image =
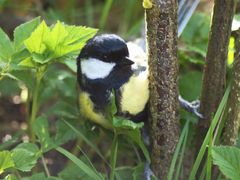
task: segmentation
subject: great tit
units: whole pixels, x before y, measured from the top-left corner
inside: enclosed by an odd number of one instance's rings
[[[149,95],[148,84],[148,67],[144,50],[132,42],[126,43],[123,39],[116,35],[112,34],[101,34],[103,35],[98,35],[91,39],[83,49],[78,57],[77,64],[77,70],[78,82],[80,86],[80,93],[79,97],[80,109],[81,114],[86,118],[106,128],[111,128],[109,121],[111,117],[110,107],[112,102],[111,98],[115,96],[115,100],[117,109],[117,115],[138,122],[145,121],[147,118],[147,107]],[[198,104],[189,103],[180,96],[179,99],[181,105],[187,110],[194,113],[198,116],[202,117],[197,111]]]
[[[120,89],[121,86],[129,81],[130,78],[134,73],[132,66],[135,63],[129,57],[129,53],[127,45],[123,39],[116,35],[112,34],[104,34],[96,36],[90,40],[82,50],[80,54],[77,59],[77,76],[80,87],[79,103],[80,105],[80,113],[86,118],[108,129],[112,128],[109,121],[111,114],[110,110],[112,93],[114,89]]]

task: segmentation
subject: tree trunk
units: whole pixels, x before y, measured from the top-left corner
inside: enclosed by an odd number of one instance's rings
[[[239,29],[236,33],[235,40],[235,48],[236,50],[232,73],[232,84],[231,91],[228,103],[228,109],[227,116],[224,128],[223,141],[224,145],[232,145],[230,146],[236,145],[236,142],[238,138],[238,134],[240,125],[240,70],[239,72],[240,66],[240,31]]]
[[[207,52],[205,68],[204,67],[203,83],[201,97],[201,104],[200,111],[203,115],[205,119],[199,121],[198,128],[196,150],[199,150],[200,147],[208,129],[212,117],[215,113],[222,98],[225,89],[226,75],[226,63],[228,55],[228,48],[231,31],[231,26],[233,18],[234,12],[235,0],[215,0],[212,22],[211,30],[209,36],[209,43]]]
[[[152,149],[151,150],[152,168],[156,176],[162,179],[166,179],[174,151],[179,138],[179,116],[178,111],[179,107],[178,98],[178,85],[177,81],[178,77],[177,43],[177,0],[152,0],[153,6],[151,9],[146,10],[147,36],[147,46],[149,69],[149,78],[150,98],[149,102],[150,120],[150,132]]]

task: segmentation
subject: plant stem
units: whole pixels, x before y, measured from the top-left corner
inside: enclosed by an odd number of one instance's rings
[[[19,170],[14,170],[14,173],[17,177],[17,179],[22,180],[22,178],[19,172],[17,171]]]
[[[38,103],[38,99],[40,87],[41,80],[45,71],[41,71],[43,70],[40,68],[38,68],[36,74],[36,79],[35,86],[33,92],[32,104],[31,113],[30,119],[28,121],[28,127],[30,140],[31,142],[35,142],[35,136],[33,130],[33,124],[35,121],[39,106]]]
[[[43,155],[42,154],[41,158],[44,169],[47,176],[48,177],[50,177],[50,173],[47,166]]]
[[[115,174],[115,170],[117,157],[118,145],[118,135],[115,131],[114,135],[113,144],[112,143],[111,154],[111,158],[110,163],[111,167],[110,180],[114,180]]]
[[[207,158],[207,163],[206,176],[206,180],[211,180],[212,172],[212,158],[211,154],[213,141],[213,129],[211,125],[210,127],[210,135],[208,147]]]

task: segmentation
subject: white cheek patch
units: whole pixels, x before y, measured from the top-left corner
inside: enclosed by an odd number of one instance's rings
[[[84,74],[87,78],[92,79],[101,79],[107,77],[113,69],[116,64],[114,63],[112,63],[104,62],[98,59],[92,58],[87,59],[81,60],[81,66],[82,74]]]

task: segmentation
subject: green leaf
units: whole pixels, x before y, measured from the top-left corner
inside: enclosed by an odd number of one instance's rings
[[[58,21],[57,22],[49,34],[48,38],[46,38],[45,43],[46,43],[48,48],[49,48],[51,52],[53,52],[52,58],[62,57],[60,56],[64,55],[64,47],[63,45],[65,40],[68,35],[68,33],[63,24]]]
[[[149,153],[144,143],[143,142],[141,134],[140,129],[137,129],[133,130],[127,131],[127,133],[126,133],[128,137],[129,137],[135,142],[136,142],[141,149],[146,159],[149,163],[151,162]]]
[[[115,178],[116,180],[131,179],[131,178],[133,175],[133,168],[128,166],[123,166],[115,168]],[[144,170],[142,172],[142,177],[141,175],[139,179],[142,179]]]
[[[93,149],[94,149],[99,156],[104,160],[105,160],[104,157],[96,145],[87,138],[87,136],[82,132],[84,131],[80,131],[78,130],[68,122],[66,121],[62,121],[67,125],[81,138]]]
[[[18,180],[18,179],[15,175],[11,174],[7,174],[9,175],[5,176],[3,180]]]
[[[31,57],[31,55],[28,50],[24,49],[23,50],[16,52],[13,54],[12,59],[10,66],[10,70],[20,70],[24,69],[20,66],[19,67],[19,63],[21,63],[21,61],[22,61],[30,57]]]
[[[37,162],[38,159],[40,155],[40,152],[38,148],[35,144],[29,143],[23,143],[14,148],[11,155],[15,165],[15,169],[16,168],[20,170],[26,172],[24,171],[29,171],[34,167]]]
[[[29,38],[24,41],[24,43],[26,47],[31,53],[35,53],[42,54],[46,49],[47,48],[44,42],[47,37],[49,37],[49,35],[50,31],[45,22],[46,21],[42,21],[42,22],[34,31]]]
[[[1,151],[0,154],[0,175],[5,169],[9,168],[14,167],[14,163],[12,158],[11,156],[11,152],[7,151]]]
[[[110,108],[112,108],[107,110],[111,111],[112,117],[114,118],[114,116],[117,112],[116,100],[115,102],[116,99],[114,90],[113,92],[112,90],[113,97],[111,99],[111,104]],[[114,121],[114,119],[112,120]]]
[[[31,57],[29,57],[25,59],[19,63],[19,65],[31,68],[37,67],[36,66],[34,62]]]
[[[134,180],[138,180],[142,178],[144,175],[144,165],[146,164],[143,163],[138,164],[136,167],[135,167],[133,172],[132,175]]]
[[[47,179],[44,173],[43,172],[41,173],[33,174],[30,178],[29,176],[29,180],[46,180]]]
[[[61,120],[58,120],[56,124],[57,128],[57,132],[54,140],[56,145],[62,145],[62,144],[67,142],[72,139],[76,138],[76,133],[70,128]]]
[[[57,152],[58,150],[59,152],[67,157],[74,163],[83,171],[90,177],[88,178],[92,178],[96,180],[103,180],[104,178],[100,173],[96,173],[94,169],[91,168],[82,161],[75,156],[71,153],[64,149],[60,147],[56,148]]]
[[[41,173],[37,173],[32,175],[33,176],[21,178],[24,180],[63,180],[61,178],[55,177],[54,176],[46,177],[44,173],[42,171]]]
[[[59,101],[50,108],[48,112],[50,114],[54,114],[60,117],[62,117],[70,119],[77,119],[78,117],[78,115],[75,108],[72,104],[68,103],[69,102],[59,100]]]
[[[144,124],[143,122],[139,123],[136,123],[130,120],[125,119],[121,117],[119,117],[113,116],[113,125],[115,128],[130,129],[134,130],[137,129],[141,128],[145,125]]]
[[[14,47],[16,51],[18,51],[22,49],[23,48],[23,44],[24,40],[26,40],[37,27],[40,23],[40,17],[39,17],[32,19],[32,20],[20,25],[20,26],[17,27],[14,31]]]
[[[71,58],[67,59],[64,61],[63,62],[69,69],[75,73],[77,72],[76,59],[75,58],[71,59],[69,59]]]
[[[41,116],[37,118],[33,125],[33,128],[36,135],[40,141],[42,150],[43,151],[45,152],[54,147],[55,145],[53,141],[50,137],[48,129],[49,129],[48,121],[45,116]]]
[[[0,60],[6,61],[10,61],[11,59],[11,57],[14,52],[14,51],[12,43],[6,33],[0,28]]]
[[[225,146],[213,146],[212,149],[213,163],[218,166],[222,173],[227,177],[231,179],[236,180],[240,179],[240,149],[235,147]]]
[[[81,48],[85,45],[86,41],[91,38],[96,34],[97,30],[95,29],[78,26],[71,26],[65,25],[58,21],[51,29],[47,27],[46,23],[43,21],[35,30],[28,39],[24,41],[25,45],[29,51],[32,55],[34,61],[43,64],[58,58],[64,60],[68,58],[72,59],[72,57],[76,58],[76,57],[80,52]]]
[[[65,24],[65,28],[68,33],[68,37],[65,39],[65,43],[69,45],[74,45],[74,46],[78,43],[84,43],[91,38],[97,33],[98,29],[90,28],[82,26],[66,25]]]
[[[89,177],[82,171],[80,171],[78,166],[72,163],[68,166],[62,171],[58,174],[60,178],[67,180],[67,179],[71,180],[69,179],[75,180],[73,179],[89,180]]]
[[[19,83],[20,80],[20,82],[25,84],[30,91],[33,89],[34,85],[34,76],[32,71],[26,70],[19,70],[17,71],[12,71],[11,74],[15,77],[16,77]]]

